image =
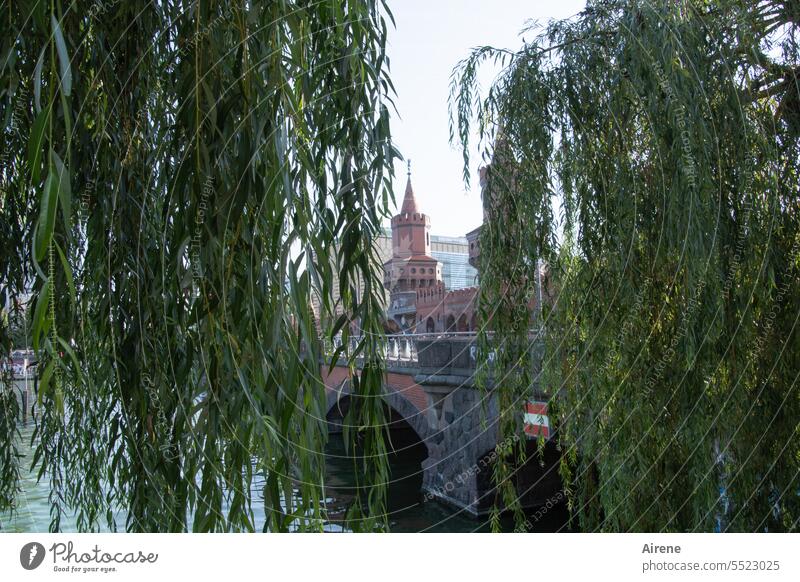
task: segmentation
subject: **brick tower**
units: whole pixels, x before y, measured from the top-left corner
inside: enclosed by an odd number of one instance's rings
[[[393,255],[391,259],[384,264],[384,284],[390,290],[391,296],[388,312],[389,319],[394,321],[401,331],[410,331],[414,329],[416,322],[416,303],[417,291],[442,286],[441,264],[431,256],[430,233],[430,218],[419,210],[411,182],[409,160],[408,180],[400,213],[391,219]]]

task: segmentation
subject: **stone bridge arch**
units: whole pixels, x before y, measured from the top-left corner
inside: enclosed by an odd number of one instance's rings
[[[475,388],[470,375],[469,341],[436,342],[435,350],[431,341],[418,341],[419,366],[405,368],[400,366],[386,372],[381,399],[391,412],[388,431],[400,430],[396,453],[417,450],[426,453],[420,462],[424,500],[436,500],[459,508],[469,515],[478,516],[488,513],[494,499],[490,478],[493,470],[494,451],[499,439],[498,423],[499,419],[498,402],[493,390],[486,393]],[[560,455],[554,441],[546,445],[544,459],[530,449],[528,462],[518,467],[514,482],[524,508],[532,508],[548,503],[552,506],[564,496],[557,470]],[[341,427],[342,415],[333,412],[338,402],[352,398],[350,382],[352,371],[345,367],[334,367],[325,375],[326,395],[325,418],[332,432]],[[523,429],[523,412],[520,408],[518,439],[526,439]],[[525,447],[539,447],[534,440]],[[415,444],[407,446],[410,437]],[[343,404],[340,414],[347,410]]]
[[[425,410],[421,410],[409,400],[403,396],[401,392],[384,386],[382,397],[383,403],[392,409],[410,426],[424,446],[430,457],[430,445],[435,431],[428,423]],[[329,417],[331,412],[337,404],[352,395],[349,380],[344,380],[337,388],[329,390],[326,397],[325,419]]]

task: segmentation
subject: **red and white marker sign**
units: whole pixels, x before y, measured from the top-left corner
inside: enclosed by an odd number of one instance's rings
[[[528,401],[525,405],[524,412],[524,432],[527,437],[532,439],[537,438],[541,435],[546,439],[549,439],[550,433],[549,419],[547,413],[547,403],[543,402],[532,402]]]

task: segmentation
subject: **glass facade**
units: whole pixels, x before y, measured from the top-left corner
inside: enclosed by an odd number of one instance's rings
[[[432,251],[432,256],[440,262],[442,266],[442,277],[446,290],[456,290],[477,285],[477,270],[469,264],[469,257],[467,253],[442,252]]]
[[[478,285],[477,270],[469,264],[469,245],[466,237],[456,237],[431,235],[431,253],[442,265],[442,279],[447,290],[457,290]]]

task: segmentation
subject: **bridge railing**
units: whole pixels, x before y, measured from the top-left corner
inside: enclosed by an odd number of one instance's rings
[[[413,368],[418,366],[418,359],[417,342],[409,336],[397,335],[399,336],[387,336],[383,343],[383,355],[385,359],[387,367],[404,368]],[[343,345],[341,339],[336,338],[333,342],[325,339],[324,346],[326,355],[330,356]],[[361,340],[361,337],[351,337],[343,353],[347,358],[355,353],[358,344]],[[357,357],[357,361],[362,358]]]
[[[474,369],[477,363],[477,332],[441,332],[434,333],[400,334],[387,335],[383,341],[384,356],[387,368],[452,368],[463,371]],[[325,354],[331,356],[334,351],[342,346],[342,340],[336,337],[333,342],[325,340]],[[348,357],[355,352],[361,337],[351,337],[343,353]],[[532,347],[541,345],[541,330],[533,329],[528,332]],[[494,361],[494,352],[489,352],[489,362]],[[487,332],[490,339],[494,332]]]

